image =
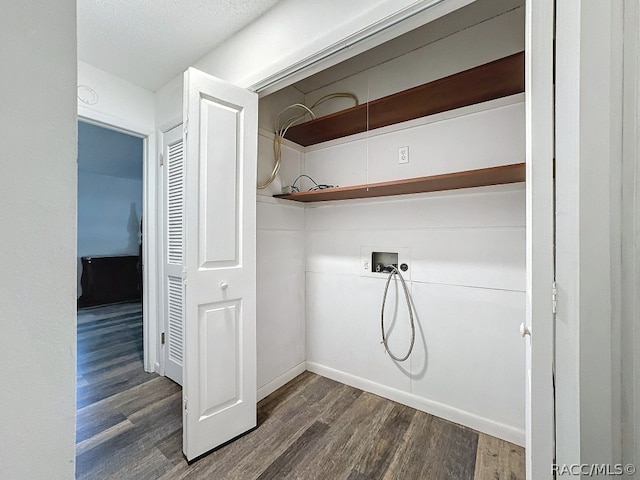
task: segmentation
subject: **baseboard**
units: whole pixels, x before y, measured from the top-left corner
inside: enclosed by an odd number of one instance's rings
[[[258,388],[257,393],[257,400],[259,401],[266,397],[302,373],[306,370],[306,362],[301,362],[301,363],[264,385]]]
[[[312,362],[306,362],[306,369],[311,372],[351,386],[389,399],[458,424],[460,424],[491,436],[497,437],[520,446],[524,446],[525,440],[525,434],[524,430],[496,422],[469,412],[461,410],[451,406],[423,398],[416,395],[380,384],[337,370]]]

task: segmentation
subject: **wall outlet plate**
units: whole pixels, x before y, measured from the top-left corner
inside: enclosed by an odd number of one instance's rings
[[[406,272],[402,272],[402,276],[409,282],[411,279],[411,267],[410,248],[404,247],[399,247],[391,245],[379,245],[375,246],[362,246],[360,249],[360,253],[361,259],[360,264],[362,268],[359,272],[361,276],[364,276],[387,279],[388,273],[375,272],[375,267],[372,263],[372,252],[392,252],[398,254],[398,265],[407,264],[409,267]]]
[[[398,153],[398,163],[400,164],[404,164],[409,163],[409,148],[408,146],[404,146],[399,148]]]

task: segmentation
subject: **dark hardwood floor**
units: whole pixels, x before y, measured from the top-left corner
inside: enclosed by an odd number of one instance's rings
[[[257,429],[190,465],[182,457],[181,388],[169,379],[143,372],[141,308],[139,302],[83,309],[78,311],[78,395],[76,473],[77,479],[248,479],[333,479],[471,480],[524,479],[524,450],[520,447],[311,373],[305,372],[259,403]]]

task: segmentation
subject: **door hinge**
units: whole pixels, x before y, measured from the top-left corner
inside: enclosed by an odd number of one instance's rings
[[[162,153],[161,152],[159,158],[160,162],[160,166],[163,166],[164,164],[164,154]]]
[[[183,284],[186,285],[187,283],[187,267],[183,267],[182,274]]]
[[[164,345],[166,340],[166,336],[165,332],[162,332],[161,335],[161,344]]]
[[[555,315],[557,312],[557,285],[555,281],[552,284],[552,313]]]
[[[186,136],[188,134],[189,128],[189,120],[188,118],[184,121],[183,126],[183,132]]]
[[[188,409],[188,401],[186,397],[183,398],[183,402],[184,410],[187,411]]]

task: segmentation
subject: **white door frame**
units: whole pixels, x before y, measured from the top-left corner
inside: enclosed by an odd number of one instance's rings
[[[624,87],[622,189],[621,201],[622,205],[622,283],[622,303],[621,348],[622,382],[625,386],[621,393],[622,401],[628,407],[622,411],[622,445],[621,460],[623,464],[639,465],[640,457],[640,373],[640,325],[637,320],[640,314],[640,214],[640,33],[640,6],[636,0],[624,0]]]
[[[158,305],[159,298],[156,287],[158,280],[157,258],[158,252],[157,233],[157,211],[154,207],[157,203],[157,171],[155,167],[156,149],[156,132],[142,131],[140,127],[115,117],[106,118],[97,112],[84,108],[78,108],[78,121],[88,123],[143,139],[143,201],[142,205],[143,219],[142,239],[143,243],[143,287],[142,292],[144,369],[148,372],[155,372],[157,368],[157,362],[158,314],[159,310]]]
[[[526,231],[526,315],[525,324],[530,333],[526,338],[527,363],[525,424],[526,470],[527,478],[537,479],[552,478],[552,466],[555,454],[553,370],[554,350],[554,319],[552,293],[554,278],[554,158],[554,19],[555,13],[554,0],[527,0],[526,5]]]
[[[556,452],[558,465],[587,464],[616,464],[620,462],[620,391],[621,387],[619,287],[620,255],[620,194],[622,151],[622,31],[623,19],[621,2],[585,2],[581,0],[557,0],[556,23],[556,276],[558,287],[558,310],[556,322]]]

